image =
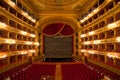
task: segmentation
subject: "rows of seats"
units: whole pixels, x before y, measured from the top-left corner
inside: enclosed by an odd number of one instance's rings
[[[87,65],[91,67],[95,70],[103,74],[109,78],[113,80],[120,80],[120,75],[110,71],[106,69],[92,63],[87,63]]]
[[[56,65],[41,64],[32,64],[25,67],[20,68],[22,69],[15,69],[14,67],[13,71],[8,71],[2,74],[3,75],[5,75],[1,77],[0,80],[5,80],[3,79],[9,76],[10,78],[10,80],[41,80],[39,79],[43,76],[49,75],[50,76],[55,76],[55,71]]]
[[[5,78],[9,77],[7,76],[11,77],[18,74],[18,73],[22,71],[22,69],[24,69],[29,65],[30,65],[29,61],[28,63],[23,63],[25,64],[20,65],[8,70],[8,71],[1,73],[0,74],[0,80],[5,80]]]
[[[62,77],[63,79],[61,80],[98,80],[103,79],[104,75],[96,71],[92,68],[84,64],[63,64],[62,66],[61,64],[62,73]]]

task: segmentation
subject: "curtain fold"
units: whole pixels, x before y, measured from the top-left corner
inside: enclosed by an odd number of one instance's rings
[[[49,36],[53,36],[57,34],[60,34],[64,36],[68,36],[73,35],[74,32],[72,28],[68,25],[61,23],[53,23],[55,24],[51,24],[47,26],[43,29],[43,34]]]

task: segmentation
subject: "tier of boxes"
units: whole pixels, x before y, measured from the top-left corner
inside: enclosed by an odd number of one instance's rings
[[[118,62],[120,59],[120,1],[118,0],[104,0],[104,1],[100,6],[98,5],[94,10],[81,20],[81,28],[79,32],[79,54],[81,54],[85,56],[87,56],[91,59],[105,63],[112,63],[112,65],[114,65],[119,66]],[[96,3],[92,5],[96,5]]]
[[[2,0],[0,3],[0,68],[2,68],[2,66],[4,70],[4,67],[8,66],[12,63],[16,63],[20,64],[17,62],[22,62],[30,59],[28,58],[34,56],[38,53],[38,47],[39,43],[37,37],[38,39],[37,35],[38,37],[36,30],[36,20],[31,17],[32,16],[26,15],[25,16],[25,11],[19,7],[20,2],[18,0]],[[13,2],[15,1],[17,1],[15,5]]]

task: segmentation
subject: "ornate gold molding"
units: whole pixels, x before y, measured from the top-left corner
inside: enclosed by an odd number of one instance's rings
[[[75,32],[76,32],[79,27],[79,22],[75,19],[70,17],[60,16],[49,16],[45,17],[41,19],[38,21],[38,25],[37,28],[38,32],[41,32],[44,28],[45,27],[50,24],[55,23],[63,23],[68,25],[72,27]]]
[[[40,0],[41,3],[42,1],[42,3],[54,6],[59,6],[63,5],[61,6],[71,4],[77,2],[79,0],[58,0],[60,1],[54,0],[48,0],[50,1],[46,0]]]

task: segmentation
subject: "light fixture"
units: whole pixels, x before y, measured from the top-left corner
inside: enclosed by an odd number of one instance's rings
[[[8,56],[5,54],[4,53],[3,58],[6,58]]]
[[[10,0],[9,3],[13,6],[15,6],[15,3],[14,2]]]
[[[0,22],[0,27],[7,27],[6,23]]]
[[[27,52],[25,51],[23,51],[19,54],[27,54]]]
[[[33,42],[28,42],[30,41],[26,42],[26,44],[31,45],[32,43]]]
[[[20,32],[22,33],[20,34],[27,35],[27,32],[23,31]]]
[[[107,56],[111,58],[111,57],[114,58],[118,58],[118,57],[117,53],[113,52],[109,53],[107,53]],[[118,52],[118,54],[119,54],[119,53]]]
[[[86,36],[86,34],[82,34],[79,36],[84,37]]]
[[[88,53],[91,54],[95,54],[95,51],[91,50],[89,50]]]
[[[92,42],[95,44],[100,44],[102,42],[100,40],[96,40]]]
[[[27,16],[28,16],[28,13],[23,12],[24,15]]]
[[[108,24],[107,27],[111,29],[116,27],[116,23],[110,23],[112,24]]]
[[[84,20],[87,20],[88,18],[89,17],[85,17]]]
[[[34,50],[30,50],[31,53],[35,53],[37,51]]]
[[[85,52],[87,51],[83,49],[82,51],[81,49],[81,52]]]
[[[40,44],[37,42],[33,43],[38,46]]]
[[[96,33],[93,31],[88,33],[90,35],[92,35]]]
[[[83,43],[86,45],[91,43],[88,41]]]
[[[33,17],[29,16],[29,19],[32,20],[32,18]]]
[[[31,34],[31,37],[35,37],[35,34]]]
[[[10,39],[6,39],[5,42],[11,44],[15,44],[17,42],[14,40]]]
[[[84,18],[81,20],[79,21],[82,23],[91,17],[91,16],[99,11],[98,7],[97,9],[95,9]]]
[[[1,54],[0,57],[0,59],[3,59],[7,57],[7,55],[5,54]]]
[[[32,20],[35,24],[36,20],[36,19],[32,19]]]
[[[98,12],[98,9],[94,9],[93,12],[96,13]]]
[[[117,42],[120,42],[120,37],[118,37],[116,38]]]
[[[81,23],[85,22],[83,21],[85,20],[80,20]]]
[[[90,17],[94,14],[91,13],[87,15],[89,16]]]

